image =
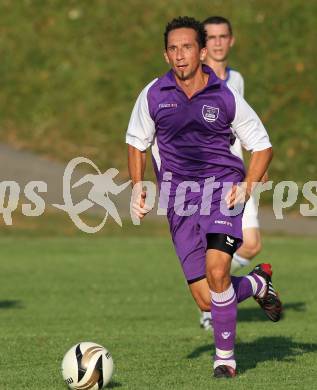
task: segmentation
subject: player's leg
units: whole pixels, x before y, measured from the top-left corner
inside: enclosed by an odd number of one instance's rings
[[[205,278],[193,283],[189,283],[189,288],[192,295],[197,305],[200,310],[201,316],[201,326],[206,330],[211,330],[212,326],[211,303],[211,293],[209,285],[206,278]],[[234,289],[236,293],[238,303],[243,301],[248,298],[254,295],[254,294],[251,282],[249,279],[241,277],[233,277],[232,283]]]
[[[238,303],[242,302],[250,297],[254,297],[269,319],[276,323],[281,318],[282,305],[273,287],[271,278],[272,274],[271,266],[268,264],[260,264],[253,269],[248,275],[239,277],[231,276],[231,281]],[[213,324],[211,312],[211,293],[209,285],[206,278],[205,278],[189,283],[189,288],[194,299],[198,307],[205,316],[205,320],[204,326],[206,330],[210,330],[212,328]]]
[[[248,266],[253,257],[254,257],[260,252],[261,248],[261,240],[260,231],[258,227],[251,227],[243,229],[243,243],[241,246],[233,255],[230,272],[232,274],[243,267]],[[201,311],[200,318],[200,325],[204,330],[210,330],[212,322],[211,312]],[[257,221],[257,217],[253,218],[254,219],[249,218],[248,222],[251,224],[256,225]],[[244,293],[242,293],[242,297],[244,297]]]
[[[280,319],[281,307],[281,303],[272,285],[271,278],[272,273],[270,264],[262,264],[256,267],[249,275],[242,277],[235,277],[230,275],[230,266],[232,256],[241,242],[241,239],[221,233],[208,233],[206,236],[207,243],[206,260],[206,273],[209,287],[211,291],[211,312],[213,323],[214,336],[216,352],[214,363],[214,373],[215,377],[231,377],[235,376],[236,364],[234,354],[234,349],[237,315],[237,303],[253,296],[269,318],[273,321],[277,321]]]
[[[251,197],[247,203],[242,218],[243,242],[240,247],[233,255],[230,272],[232,274],[242,267],[249,265],[251,260],[261,251],[261,238],[259,226],[258,211],[253,197]],[[240,286],[240,281],[236,280],[234,286],[238,288],[239,285],[238,303],[240,298],[243,300],[248,296],[250,288],[248,281],[243,281]],[[212,323],[211,312],[201,311],[200,320],[200,326],[209,331]]]
[[[211,291],[211,311],[213,322],[214,339],[215,345],[214,372],[215,377],[231,377],[235,376],[236,364],[234,353],[234,348],[236,331],[237,313],[237,297],[231,281],[230,268],[232,255],[238,244],[238,240],[231,236],[224,234],[213,233],[207,235],[206,270],[208,284]],[[227,241],[229,237],[231,246],[227,246]]]
[[[243,243],[239,249],[235,252],[241,257],[250,260],[252,259],[261,251],[262,247],[260,229],[256,227],[251,227],[249,228],[244,228],[243,231]]]
[[[210,290],[206,278],[189,284],[189,288],[192,295],[199,309],[200,315],[200,327],[208,331],[212,329],[212,321],[210,309]],[[204,258],[206,256],[203,256],[203,260]]]
[[[261,238],[259,226],[258,211],[253,197],[251,197],[246,204],[242,220],[243,239],[243,243],[239,249],[234,253],[231,265],[231,274],[235,273],[239,269],[249,265],[251,260],[261,251]]]
[[[245,276],[231,276],[231,281],[235,292],[237,297],[237,302],[239,303],[253,296],[261,296],[262,292],[266,291],[266,286],[264,278],[258,278],[253,275],[254,269],[251,273]],[[211,291],[206,277],[198,281],[188,283],[190,291],[197,306],[201,311],[206,313],[210,312],[211,306]],[[271,276],[272,272],[268,275]]]
[[[243,243],[241,246],[233,255],[230,272],[232,274],[243,267],[249,265],[252,258],[256,256],[260,252],[261,248],[261,240],[260,231],[258,227],[250,227],[243,229]],[[211,313],[210,311],[207,312],[202,310],[200,316],[200,327],[206,330],[210,330],[212,322]],[[257,216],[249,217],[247,221],[247,226],[258,226]]]
[[[203,279],[198,281],[199,282],[190,283],[189,286],[190,291],[199,309],[200,317],[200,327],[207,331],[211,330],[212,326],[212,320],[210,308],[210,289],[206,278]],[[203,258],[206,256],[204,254]]]
[[[253,227],[249,228],[243,228],[243,243],[239,249],[234,253],[232,261],[231,270],[232,274],[236,272],[237,270],[249,265],[251,261],[261,250],[262,246],[261,241],[261,237],[259,228]]]
[[[192,295],[199,309],[203,312],[210,312],[211,305],[210,304],[211,295],[209,286],[206,278],[205,278],[198,281],[191,283],[189,283],[189,288]]]

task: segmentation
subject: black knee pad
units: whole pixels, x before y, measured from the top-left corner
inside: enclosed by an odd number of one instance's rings
[[[240,239],[234,237],[227,234],[219,233],[208,233],[206,234],[207,244],[207,249],[215,249],[226,253],[232,256],[240,245],[241,241]]]

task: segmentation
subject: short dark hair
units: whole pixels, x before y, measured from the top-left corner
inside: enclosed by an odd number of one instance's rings
[[[229,31],[230,35],[234,34],[233,33],[232,26],[230,21],[224,17],[220,16],[212,16],[210,17],[209,17],[203,21],[203,25],[205,26],[208,24],[227,24]]]
[[[197,35],[197,41],[199,45],[200,50],[201,49],[206,46],[206,33],[203,24],[197,20],[191,17],[186,16],[182,17],[175,18],[167,24],[165,29],[164,36],[165,49],[167,49],[168,35],[170,31],[181,28],[190,28],[196,31]]]

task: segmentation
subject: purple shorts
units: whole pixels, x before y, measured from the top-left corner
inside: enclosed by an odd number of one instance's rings
[[[190,216],[178,216],[174,209],[169,209],[167,217],[169,222],[171,234],[175,249],[180,261],[185,277],[189,283],[203,279],[206,274],[206,264],[205,260],[207,247],[206,233],[221,233],[229,235],[237,239],[238,243],[238,248],[242,243],[242,222],[243,210],[237,216],[229,216],[223,215],[220,210],[220,201],[212,203],[209,215],[201,215],[200,210]],[[200,201],[191,200],[190,204],[192,205]]]

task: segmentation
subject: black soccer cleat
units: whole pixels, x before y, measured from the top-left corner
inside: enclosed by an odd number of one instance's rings
[[[236,370],[233,368],[229,366],[225,365],[220,365],[214,369],[214,377],[217,378],[232,378],[236,376]]]
[[[256,301],[264,311],[266,315],[270,320],[274,322],[278,322],[281,318],[282,308],[282,303],[273,287],[271,278],[272,276],[272,271],[271,264],[261,263],[254,268],[250,275],[256,274],[264,278],[266,282],[266,291],[264,297],[253,296]]]

